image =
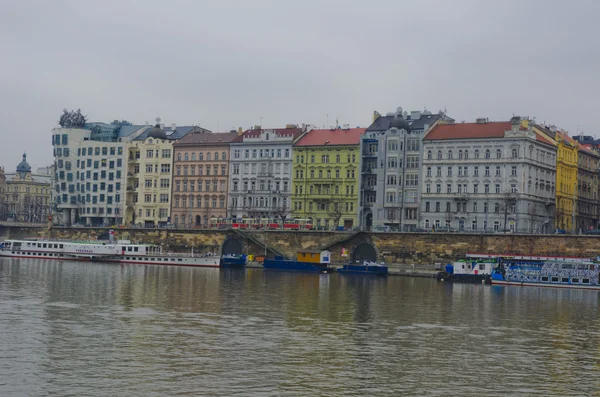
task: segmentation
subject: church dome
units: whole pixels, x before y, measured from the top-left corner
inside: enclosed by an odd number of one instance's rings
[[[163,129],[161,129],[159,124],[156,124],[148,133],[147,138],[163,139],[163,140],[167,139],[166,134]]]
[[[31,172],[31,168],[29,164],[27,163],[26,159],[26,155],[24,152],[23,156],[23,160],[18,164],[17,168],[17,172],[22,173],[24,173]]]

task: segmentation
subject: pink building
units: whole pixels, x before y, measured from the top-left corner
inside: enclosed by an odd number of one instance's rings
[[[191,133],[187,135],[174,145],[173,184],[171,206],[171,223],[182,226],[205,226],[211,224],[211,218],[228,218],[227,202],[229,171],[229,143],[239,135],[236,131],[228,133]]]

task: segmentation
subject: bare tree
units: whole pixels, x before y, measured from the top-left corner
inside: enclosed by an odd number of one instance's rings
[[[283,194],[279,193],[278,201],[277,199],[278,204],[277,206],[273,208],[273,213],[277,218],[281,219],[282,225],[281,223],[281,228],[283,228],[286,220],[291,213],[291,207],[288,206],[284,204],[283,198]]]
[[[338,198],[334,198],[326,202],[328,216],[332,218],[334,224],[334,228],[337,229],[340,221],[344,213],[343,207],[344,201]]]

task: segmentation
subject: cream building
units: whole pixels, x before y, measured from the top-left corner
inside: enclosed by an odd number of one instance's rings
[[[23,154],[23,161],[18,165],[15,173],[6,173],[2,179],[5,178],[5,182],[3,198],[4,209],[0,211],[5,213],[8,220],[12,220],[22,222],[43,223],[47,221],[48,217],[51,213],[51,206],[50,199],[51,183],[49,175],[44,175],[32,174],[30,165],[26,162],[26,154]]]
[[[195,126],[180,127],[172,126],[169,130],[158,124],[130,142],[128,146],[125,224],[129,224],[146,227],[163,227],[170,223],[170,218],[173,166],[173,144],[191,132],[205,130]]]

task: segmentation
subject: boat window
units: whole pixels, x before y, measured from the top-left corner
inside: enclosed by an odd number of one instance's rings
[[[580,270],[587,270],[588,266],[584,264],[581,264],[577,266],[577,269]]]
[[[562,264],[562,269],[573,269],[573,265],[571,264]]]
[[[549,281],[549,277],[548,276],[544,276],[541,278],[542,282],[547,282]]]
[[[183,260],[180,258],[177,260],[181,262]]]
[[[582,279],[582,283],[585,284],[589,284],[590,282],[591,281],[587,278],[583,278],[585,279]]]
[[[579,279],[577,278],[572,278],[571,281],[573,283],[579,283]]]
[[[138,247],[134,247],[134,252],[138,252]]]
[[[559,278],[557,277],[552,277],[551,281],[554,282],[558,282],[559,280]]]
[[[479,266],[479,270],[485,270],[485,264],[480,264]]]
[[[60,245],[60,249],[63,249],[63,245],[61,243]]]
[[[561,277],[561,282],[566,283],[570,282],[569,281],[569,278],[563,277],[562,279]]]

